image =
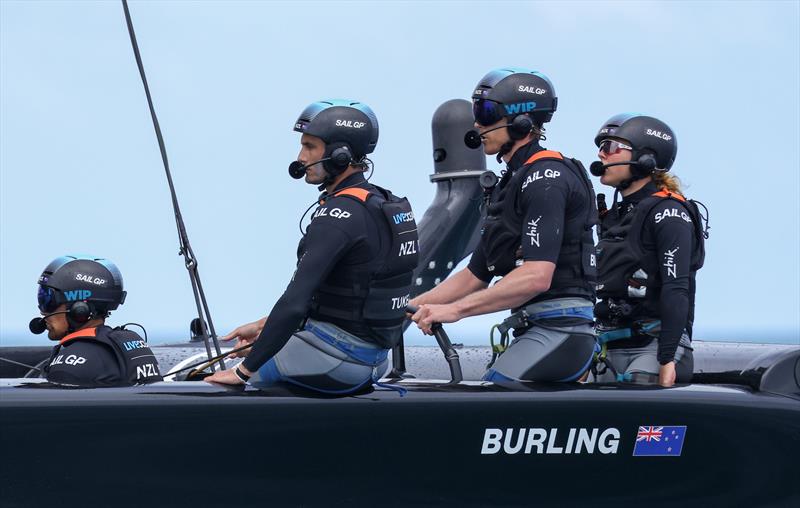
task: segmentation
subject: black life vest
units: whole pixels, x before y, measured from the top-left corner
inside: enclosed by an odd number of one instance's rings
[[[655,294],[661,285],[657,256],[647,256],[642,241],[642,234],[646,220],[650,215],[654,207],[666,199],[677,201],[685,207],[693,225],[695,239],[690,264],[690,271],[695,272],[703,266],[705,253],[704,242],[706,236],[697,203],[680,195],[661,190],[640,201],[632,211],[621,217],[618,209],[610,210],[603,219],[601,226],[600,239],[597,246],[599,271],[597,288],[598,298],[605,299],[619,299],[642,298],[648,293]]]
[[[565,228],[564,235],[550,289],[534,298],[529,303],[567,296],[594,299],[594,286],[596,279],[596,254],[592,229],[598,222],[594,191],[585,169],[579,160],[564,157],[560,152],[541,150],[531,156],[511,177],[506,184],[494,189],[482,230],[481,246],[484,250],[489,271],[498,276],[505,276],[514,269],[520,256],[523,221],[523,211],[519,209],[518,196],[527,172],[526,167],[540,160],[559,160],[584,184],[587,195],[587,212],[580,232]]]
[[[88,341],[105,346],[113,353],[118,365],[120,376],[117,386],[128,386],[152,383],[162,380],[157,359],[145,341],[136,333],[122,327],[112,328],[102,325],[97,327],[81,329],[62,338],[58,345],[54,348],[49,365],[57,358],[64,344],[71,341]],[[49,368],[45,368],[45,373],[49,372]]]
[[[406,306],[410,298],[413,273],[418,263],[419,248],[417,227],[411,207],[407,199],[394,196],[390,191],[375,186],[373,191],[360,188],[348,188],[334,194],[352,199],[364,206],[381,231],[379,253],[370,261],[354,265],[340,265],[335,268],[336,273],[329,277],[318,289],[312,298],[310,313],[311,318],[333,323],[352,333],[386,348],[394,347],[401,339]],[[336,281],[348,281],[347,285]]]

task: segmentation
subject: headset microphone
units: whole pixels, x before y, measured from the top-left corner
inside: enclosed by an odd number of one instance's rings
[[[34,334],[38,335],[42,333],[46,330],[46,326],[45,319],[40,317],[32,319],[29,324],[29,330]]]
[[[465,134],[464,139],[465,144],[468,148],[473,149],[480,147],[481,141],[480,134],[474,130],[470,130]]]
[[[590,173],[594,176],[599,177],[603,175],[605,171],[608,166],[604,165],[601,161],[595,161],[590,164]]]
[[[326,161],[331,159],[331,157],[327,157],[306,165],[304,165],[298,161],[294,161],[289,165],[288,170],[289,174],[292,178],[297,179],[303,178],[307,169],[312,166]]]
[[[54,315],[61,314],[66,314],[70,311],[59,311],[57,312],[50,313],[43,317],[37,317],[32,319],[29,323],[29,330],[34,334],[38,335],[42,333],[46,330],[46,318]]]
[[[294,161],[288,166],[288,171],[290,176],[295,179],[301,179],[305,174],[306,167],[298,161]]]
[[[471,130],[466,133],[464,139],[465,144],[468,148],[473,149],[477,148],[482,144],[481,137],[487,133],[492,131],[512,126],[512,123],[509,123],[479,132],[475,130]]]
[[[593,176],[599,177],[603,175],[608,167],[616,166],[621,165],[627,165],[636,166],[641,164],[636,161],[628,161],[620,162],[605,164],[599,161],[592,162],[590,165],[590,171]]]
[[[623,165],[628,165],[632,166],[631,172],[637,177],[641,178],[647,175],[655,169],[656,165],[656,161],[654,156],[650,154],[644,154],[636,160],[632,160],[614,163],[604,164],[600,161],[593,162],[590,166],[590,173],[598,178],[603,175],[608,167]]]

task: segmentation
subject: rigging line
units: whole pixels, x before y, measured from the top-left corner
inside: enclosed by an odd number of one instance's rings
[[[197,262],[190,244],[180,209],[169,165],[165,144],[152,99],[130,13],[127,0],[121,0],[128,30],[135,58],[146,96],[164,167],[170,191],[178,233],[180,247],[179,254],[184,257],[186,267],[189,273],[199,318],[202,324],[203,339],[209,359],[213,358],[209,340],[209,334],[217,355],[221,354],[220,348],[198,272]],[[220,361],[220,369],[225,369],[224,362]]]

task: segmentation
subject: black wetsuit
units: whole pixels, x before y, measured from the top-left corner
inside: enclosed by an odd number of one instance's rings
[[[554,263],[568,273],[561,277],[556,273],[548,291],[533,298],[531,303],[561,297],[581,297],[593,299],[591,283],[580,275],[580,256],[565,260],[562,247],[567,243],[576,249],[586,231],[587,214],[594,213],[592,200],[585,182],[568,167],[566,162],[549,158],[526,165],[530,157],[543,150],[535,141],[518,149],[507,165],[508,169],[493,193],[492,203],[514,198],[516,192],[515,211],[521,219],[520,229],[509,236],[503,259],[490,265],[486,258],[499,257],[487,253],[497,249],[492,245],[486,245],[494,239],[488,235],[485,227],[479,246],[471,257],[468,268],[479,279],[488,284],[495,276],[505,276],[522,261],[546,261]],[[520,171],[524,172],[514,177]]]
[[[643,219],[641,243],[644,253],[639,265],[644,271],[633,275],[631,283],[641,287],[630,289],[631,293],[642,292],[641,297],[607,298],[597,304],[597,312],[599,324],[610,328],[628,326],[632,323],[651,320],[660,320],[661,324],[658,334],[657,361],[662,365],[673,361],[684,331],[691,338],[694,315],[695,281],[696,272],[691,269],[692,257],[697,248],[695,225],[686,205],[675,199],[661,199]],[[637,205],[659,191],[654,182],[648,182],[643,188],[625,197],[604,216],[602,221],[601,248],[608,235],[608,231],[636,210]],[[636,334],[633,338],[616,340],[608,343],[608,349],[627,349],[647,346],[653,339],[652,335]],[[604,268],[602,259],[599,267]],[[604,295],[601,287],[600,296]]]
[[[354,270],[376,260],[392,241],[392,234],[384,224],[379,224],[374,214],[364,204],[344,195],[333,195],[324,198],[324,202],[314,212],[306,233],[299,245],[297,267],[292,280],[269,314],[269,319],[243,364],[249,371],[256,371],[284,347],[292,335],[308,317],[334,324],[344,331],[364,340],[384,346],[360,319],[339,318],[329,314],[318,304],[338,288],[346,288],[356,281]],[[381,192],[366,181],[362,173],[355,173],[339,183],[332,195],[345,188]],[[359,299],[342,291],[341,302],[344,312],[356,309]],[[408,236],[408,240],[413,242],[413,255],[416,256],[416,226],[413,226],[413,234]],[[397,309],[402,309],[407,299],[407,287],[402,298],[397,299]],[[409,268],[405,281],[410,287],[411,273]],[[332,288],[328,294],[321,294],[321,288]],[[413,214],[406,218],[413,223]]]
[[[146,343],[133,331],[104,326],[82,329],[65,336],[54,349],[48,365],[44,370],[47,380],[55,383],[88,387],[128,386],[156,382],[162,379],[159,370],[158,361]]]
[[[501,382],[509,379],[554,382],[575,380],[587,370],[596,346],[592,325],[593,319],[595,255],[591,226],[597,221],[593,193],[585,169],[575,161],[565,159],[556,152],[545,152],[535,141],[518,149],[509,161],[507,171],[493,192],[482,231],[481,241],[470,259],[468,269],[479,279],[488,284],[495,276],[505,276],[525,261],[547,261],[556,265],[549,289],[542,294],[534,295],[523,307],[531,313],[523,326],[515,329],[516,338],[483,377],[486,381]]]

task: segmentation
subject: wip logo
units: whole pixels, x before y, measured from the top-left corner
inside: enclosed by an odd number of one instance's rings
[[[85,300],[91,297],[92,293],[90,290],[73,290],[71,291],[64,291],[64,294],[67,301],[74,301]]]
[[[523,103],[517,103],[508,105],[504,105],[508,115],[514,114],[527,113],[533,111],[536,107],[536,102],[525,102]]]

